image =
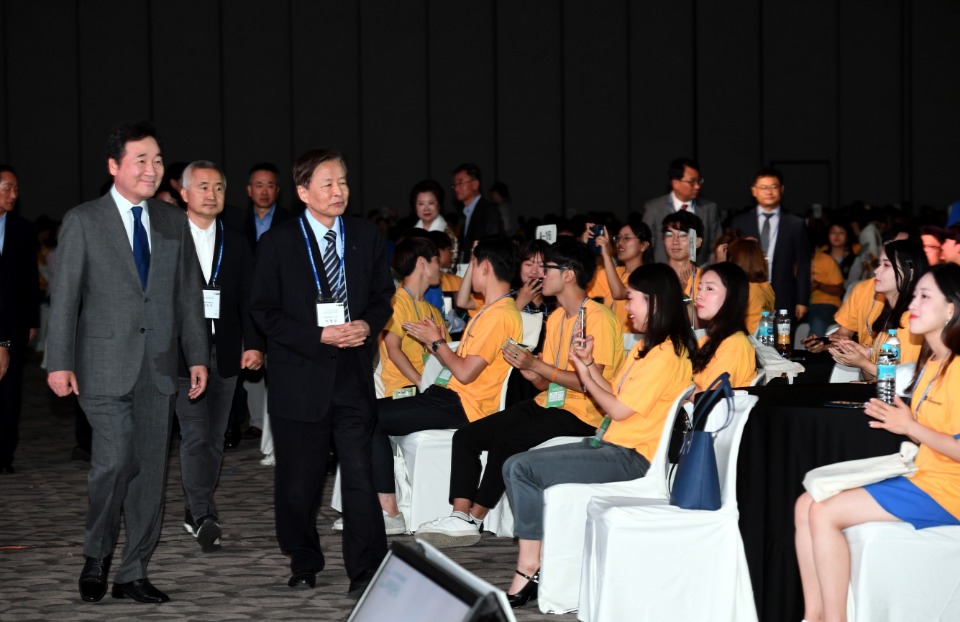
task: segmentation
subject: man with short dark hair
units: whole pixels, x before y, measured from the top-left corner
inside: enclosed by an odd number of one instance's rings
[[[806,315],[810,298],[811,247],[805,223],[803,219],[784,210],[780,204],[785,189],[782,172],[772,167],[764,167],[755,172],[751,191],[757,203],[756,208],[736,216],[731,225],[747,236],[756,238],[760,243],[768,262],[768,273],[776,297],[775,304],[776,309],[786,309],[794,321],[798,321]]]
[[[88,485],[90,502],[84,537],[85,564],[78,583],[83,601],[96,602],[104,596],[112,555],[119,533],[122,512],[127,535],[123,561],[114,578],[112,596],[159,604],[170,599],[147,580],[147,565],[160,533],[170,431],[177,389],[178,352],[182,350],[189,373],[188,395],[196,400],[206,389],[209,354],[203,313],[202,276],[187,218],[181,209],[151,198],[163,178],[163,160],[155,129],[146,122],[119,125],[108,138],[107,166],[115,181],[108,194],[70,210],[64,218],[58,245],[58,264],[52,288],[48,343],[48,385],[60,397],[74,392],[94,431]]]
[[[191,163],[183,169],[180,195],[187,207],[186,212],[204,282],[202,290],[211,364],[207,392],[195,399],[189,397],[189,380],[185,360],[181,359],[176,410],[181,430],[180,460],[185,500],[184,528],[195,537],[204,552],[217,551],[221,534],[220,513],[214,500],[214,492],[219,476],[223,453],[223,440],[238,374],[243,369],[259,369],[263,363],[263,341],[253,326],[249,311],[253,258],[247,243],[240,232],[225,226],[219,217],[225,205],[226,182],[222,169],[213,162],[200,160]]]
[[[352,594],[359,594],[367,586],[386,553],[386,540],[371,473],[371,437],[376,418],[372,360],[378,337],[391,314],[390,300],[394,292],[381,230],[367,220],[345,215],[349,197],[346,166],[342,154],[329,149],[313,149],[300,156],[294,164],[294,182],[299,197],[308,207],[300,217],[272,227],[259,241],[251,308],[255,324],[266,337],[271,372],[268,402],[275,449],[275,503],[277,535],[281,551],[290,557],[291,576],[287,584],[293,588],[312,588],[325,564],[316,524],[331,443],[336,444],[342,482],[344,519],[343,556]]]
[[[464,219],[462,223],[459,248],[461,253],[460,263],[469,263],[474,242],[483,237],[504,233],[504,225],[499,209],[480,194],[481,182],[481,172],[477,164],[465,163],[454,169],[452,183],[455,199],[462,205]]]
[[[19,195],[18,177],[10,165],[0,165],[0,473],[15,473],[13,462],[19,438],[19,424],[24,364],[26,360],[28,343],[36,336],[40,322],[40,294],[36,244],[37,240],[34,226],[13,211]]]
[[[957,223],[943,229],[943,240],[941,246],[941,261],[944,263],[955,263],[960,264],[960,223]]]
[[[705,181],[701,175],[699,163],[689,158],[681,157],[672,161],[668,168],[668,179],[671,190],[668,194],[648,201],[644,207],[643,220],[653,233],[660,230],[663,218],[678,211],[687,211],[698,216],[703,224],[703,243],[694,260],[699,265],[704,265],[709,259],[713,243],[721,234],[720,220],[716,203],[698,196]],[[655,234],[651,242],[653,247],[655,262],[667,263],[667,255],[661,242]]]

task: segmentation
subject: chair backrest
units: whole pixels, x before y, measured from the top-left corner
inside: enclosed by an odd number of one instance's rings
[[[506,406],[506,402],[510,378],[515,368],[510,367],[502,385],[500,396],[500,401],[499,410],[501,411],[505,410]]]
[[[375,394],[377,399],[383,398],[385,391],[382,379],[383,361],[378,356],[376,368],[373,371],[374,377]]]
[[[716,456],[721,489],[722,508],[729,508],[736,509],[737,505],[736,493],[737,463],[741,438],[750,412],[758,401],[759,397],[751,395],[735,395],[733,399],[734,405],[734,412],[732,421],[728,426],[717,433],[714,439],[714,447]],[[719,400],[710,413],[704,430],[711,431],[723,425],[728,415],[728,405],[726,400]]]
[[[802,344],[802,340],[806,338],[810,333],[810,324],[806,322],[803,322],[798,325],[795,333],[792,339],[793,347],[794,350],[806,350],[806,347]]]
[[[912,362],[908,363],[903,363],[897,366],[896,373],[895,389],[897,394],[902,396],[907,394],[907,389],[913,377],[916,367],[916,362]],[[910,400],[904,400],[908,402]]]
[[[668,412],[660,440],[650,466],[648,473],[656,475],[663,474],[663,482],[666,491],[666,481],[669,467],[668,452],[676,418],[682,412],[686,416],[684,405],[696,389],[696,384],[691,384],[678,395]]]
[[[537,346],[543,326],[543,313],[521,313],[522,327],[523,334],[521,343],[528,348],[532,350]]]
[[[421,393],[431,386],[435,381],[443,367],[443,365],[435,355],[430,354],[425,363],[421,377],[421,381],[419,389]],[[448,344],[452,350],[455,350],[460,342],[456,341]]]
[[[836,363],[832,370],[829,382],[832,383],[845,383],[860,380],[860,368],[852,367]]]
[[[748,383],[747,387],[754,387],[760,385],[765,376],[763,369],[760,369],[755,377]]]

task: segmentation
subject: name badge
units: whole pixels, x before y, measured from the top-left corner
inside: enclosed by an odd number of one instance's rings
[[[324,327],[343,324],[345,323],[345,311],[344,304],[339,302],[319,302],[316,304],[317,312],[317,326]]]
[[[220,319],[220,312],[221,290],[214,288],[204,288],[203,291],[204,315],[205,319]]]
[[[452,372],[448,368],[444,367],[439,374],[435,382],[435,384],[443,387],[447,386],[452,376]]]
[[[397,389],[392,392],[392,399],[396,400],[411,397],[416,395],[416,388],[412,387],[405,387],[403,388]]]
[[[563,386],[552,381],[547,389],[546,408],[562,408],[565,402],[566,388]]]

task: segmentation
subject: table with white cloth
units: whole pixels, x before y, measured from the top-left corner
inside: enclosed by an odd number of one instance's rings
[[[898,452],[903,437],[868,427],[868,418],[862,409],[827,408],[823,403],[833,400],[865,401],[875,395],[875,385],[843,384],[794,384],[750,388],[749,392],[759,397],[759,402],[751,414],[742,438],[738,466],[738,497],[741,531],[760,620],[772,622],[802,619],[803,597],[794,546],[794,503],[803,490],[802,481],[807,471],[822,465]]]

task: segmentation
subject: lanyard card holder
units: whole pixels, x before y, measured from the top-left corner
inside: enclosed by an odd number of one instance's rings
[[[221,289],[214,287],[203,287],[203,293],[204,315],[205,319],[220,319],[221,293]]]
[[[316,305],[317,315],[317,326],[324,327],[343,324],[345,323],[345,311],[344,304],[335,300],[332,298],[320,297]]]

